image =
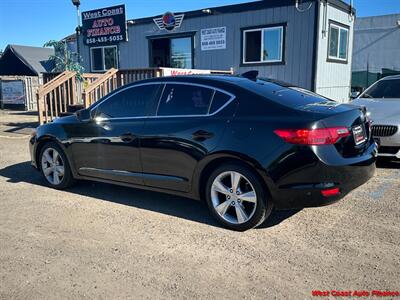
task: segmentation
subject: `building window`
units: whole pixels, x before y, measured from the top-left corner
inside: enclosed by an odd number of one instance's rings
[[[348,55],[348,48],[349,30],[347,27],[341,26],[335,23],[331,23],[329,26],[329,40],[328,59],[347,61]]]
[[[91,70],[94,72],[105,71],[111,68],[118,68],[117,50],[117,46],[106,46],[104,47],[94,47],[90,49],[91,53]]]
[[[253,29],[243,30],[243,63],[274,63],[283,61],[283,34],[284,30],[283,26],[279,26],[275,27],[270,27]]]

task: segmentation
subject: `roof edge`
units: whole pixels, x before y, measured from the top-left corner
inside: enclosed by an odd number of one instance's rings
[[[234,13],[264,9],[276,7],[289,6],[295,6],[295,0],[258,0],[260,1],[246,2],[242,3],[223,6],[210,7],[206,7],[202,9],[195,10],[182,12],[175,12],[175,14],[185,14],[185,19],[192,18],[223,14]],[[355,9],[345,2],[341,0],[325,0],[330,4],[336,8],[348,12],[352,11],[355,15]],[[154,15],[152,16],[134,19],[127,19],[128,25],[133,26],[148,23],[152,23],[154,18],[157,18],[163,15]],[[303,2],[318,2],[322,0],[303,0]],[[211,15],[208,11],[208,10],[212,12]]]
[[[19,46],[17,45],[7,45],[10,46],[10,50],[19,60],[23,62],[23,64],[27,67],[34,73],[38,76],[39,76],[39,73],[25,60],[23,56],[20,55],[13,46]]]

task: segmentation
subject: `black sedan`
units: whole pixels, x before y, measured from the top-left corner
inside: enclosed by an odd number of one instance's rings
[[[272,208],[287,209],[327,205],[340,199],[373,176],[375,169],[376,145],[371,137],[370,123],[364,111],[358,107],[332,101],[305,90],[268,80],[229,76],[208,75],[155,78],[127,85],[113,92],[86,109],[38,127],[30,142],[31,164],[41,171],[49,186],[60,189],[68,187],[77,179],[94,180],[173,194],[206,201],[211,213],[222,225],[235,230],[245,230],[259,225],[270,216]]]

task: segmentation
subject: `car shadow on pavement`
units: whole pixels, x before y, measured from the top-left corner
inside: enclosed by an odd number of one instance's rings
[[[66,192],[77,194],[102,200],[156,212],[181,218],[218,227],[220,226],[209,213],[206,205],[202,202],[187,198],[155,192],[132,188],[97,182],[87,181],[79,181],[73,187],[66,189]],[[41,186],[46,186],[45,182],[40,173],[33,169],[28,161],[8,166],[0,170],[0,176],[7,178],[7,182],[14,183],[24,182]],[[288,211],[273,211],[269,219],[258,228],[267,228],[275,226],[297,213],[300,210],[290,210]]]
[[[400,169],[400,160],[396,160],[386,159],[387,158],[383,159],[381,158],[379,159],[378,159],[376,164],[377,168],[388,169]]]
[[[24,131],[29,130],[30,130],[30,132],[38,126],[38,123],[36,122],[11,122],[7,123],[3,123],[3,126],[12,127],[3,131],[9,133],[19,133],[23,131],[23,133],[26,134]]]

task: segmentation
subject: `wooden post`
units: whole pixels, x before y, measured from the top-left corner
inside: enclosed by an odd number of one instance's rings
[[[67,87],[67,82],[64,82],[62,86],[63,94],[64,104],[63,102],[64,106],[64,111],[67,112],[68,104],[68,100],[66,91]]]
[[[71,90],[72,102],[71,104],[73,105],[78,103],[77,99],[76,90],[76,76],[75,76],[71,78]]]
[[[39,125],[42,125],[44,123],[43,116],[43,106],[42,99],[39,95],[39,92],[36,93],[37,106],[39,122]]]
[[[87,94],[84,90],[82,93],[82,98],[84,106],[84,108],[88,108],[89,106]]]

